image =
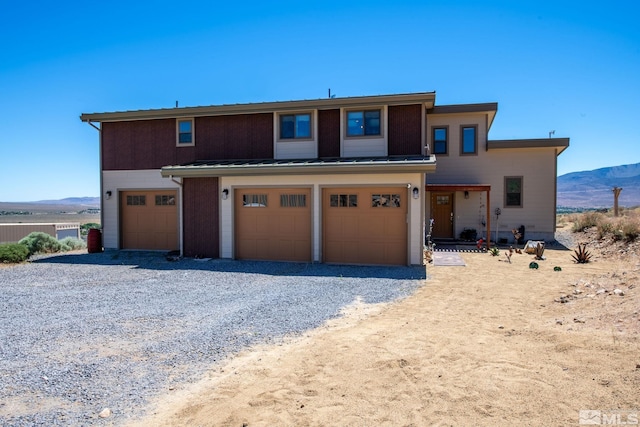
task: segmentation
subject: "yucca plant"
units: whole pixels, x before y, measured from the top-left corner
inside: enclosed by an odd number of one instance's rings
[[[500,253],[500,251],[498,247],[494,246],[489,249],[489,253],[493,256],[498,256]]]
[[[574,250],[575,254],[573,255],[572,256],[576,263],[588,263],[590,260],[592,255],[586,249],[586,243],[579,243],[578,245],[578,249]]]

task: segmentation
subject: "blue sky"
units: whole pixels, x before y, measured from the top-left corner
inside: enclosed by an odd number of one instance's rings
[[[498,113],[489,135],[491,139],[546,138],[553,129],[556,137],[571,137],[571,147],[558,158],[558,174],[640,162],[640,139],[634,130],[640,116],[640,28],[636,20],[640,8],[635,1],[588,2],[550,1],[331,1],[215,2],[209,1],[151,2],[115,0],[101,5],[76,1],[54,2],[11,2],[3,7],[0,36],[3,57],[0,66],[0,201],[25,201],[99,195],[98,132],[78,119],[81,113],[174,107],[222,104],[324,98],[329,87],[338,97],[436,91],[436,104],[498,102]]]

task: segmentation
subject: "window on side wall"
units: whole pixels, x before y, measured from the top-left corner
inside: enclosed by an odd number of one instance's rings
[[[374,136],[381,136],[381,109],[376,109],[374,110],[369,110],[349,111],[346,113],[347,129],[347,137]]]
[[[176,125],[177,123],[177,133],[176,142],[177,146],[191,146],[195,145],[194,119],[178,119]]]
[[[433,133],[432,137],[433,143],[433,149],[432,153],[435,154],[448,155],[448,127],[437,127],[433,129]]]
[[[477,125],[465,125],[461,127],[461,155],[472,155],[477,154]]]
[[[504,203],[505,207],[523,207],[523,177],[505,177],[505,201]]]
[[[279,115],[279,127],[280,131],[279,136],[280,140],[297,139],[311,139],[311,113],[301,113],[299,114],[283,114]]]

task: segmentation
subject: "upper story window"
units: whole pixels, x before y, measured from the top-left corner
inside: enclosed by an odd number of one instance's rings
[[[438,127],[433,129],[433,154],[441,154],[445,155],[448,154],[448,127]]]
[[[523,195],[523,177],[505,177],[505,207],[522,207]]]
[[[462,125],[461,128],[461,155],[477,154],[477,125]]]
[[[376,109],[374,110],[350,111],[347,112],[347,137],[362,136],[376,136],[381,135],[381,110]]]
[[[311,113],[303,113],[301,114],[283,114],[279,116],[280,120],[279,122],[280,132],[280,139],[311,139]]]
[[[177,146],[191,146],[195,144],[194,127],[194,119],[177,119]]]

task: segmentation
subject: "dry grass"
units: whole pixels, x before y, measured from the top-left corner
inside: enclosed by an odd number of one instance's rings
[[[616,217],[610,212],[605,212],[593,211],[576,214],[567,215],[560,223],[564,225],[567,221],[573,224],[572,229],[574,233],[584,232],[590,229],[597,229],[597,238],[601,240],[610,238],[615,241],[632,242],[636,240],[640,235],[640,207],[633,209],[625,209],[621,210],[620,216]]]

